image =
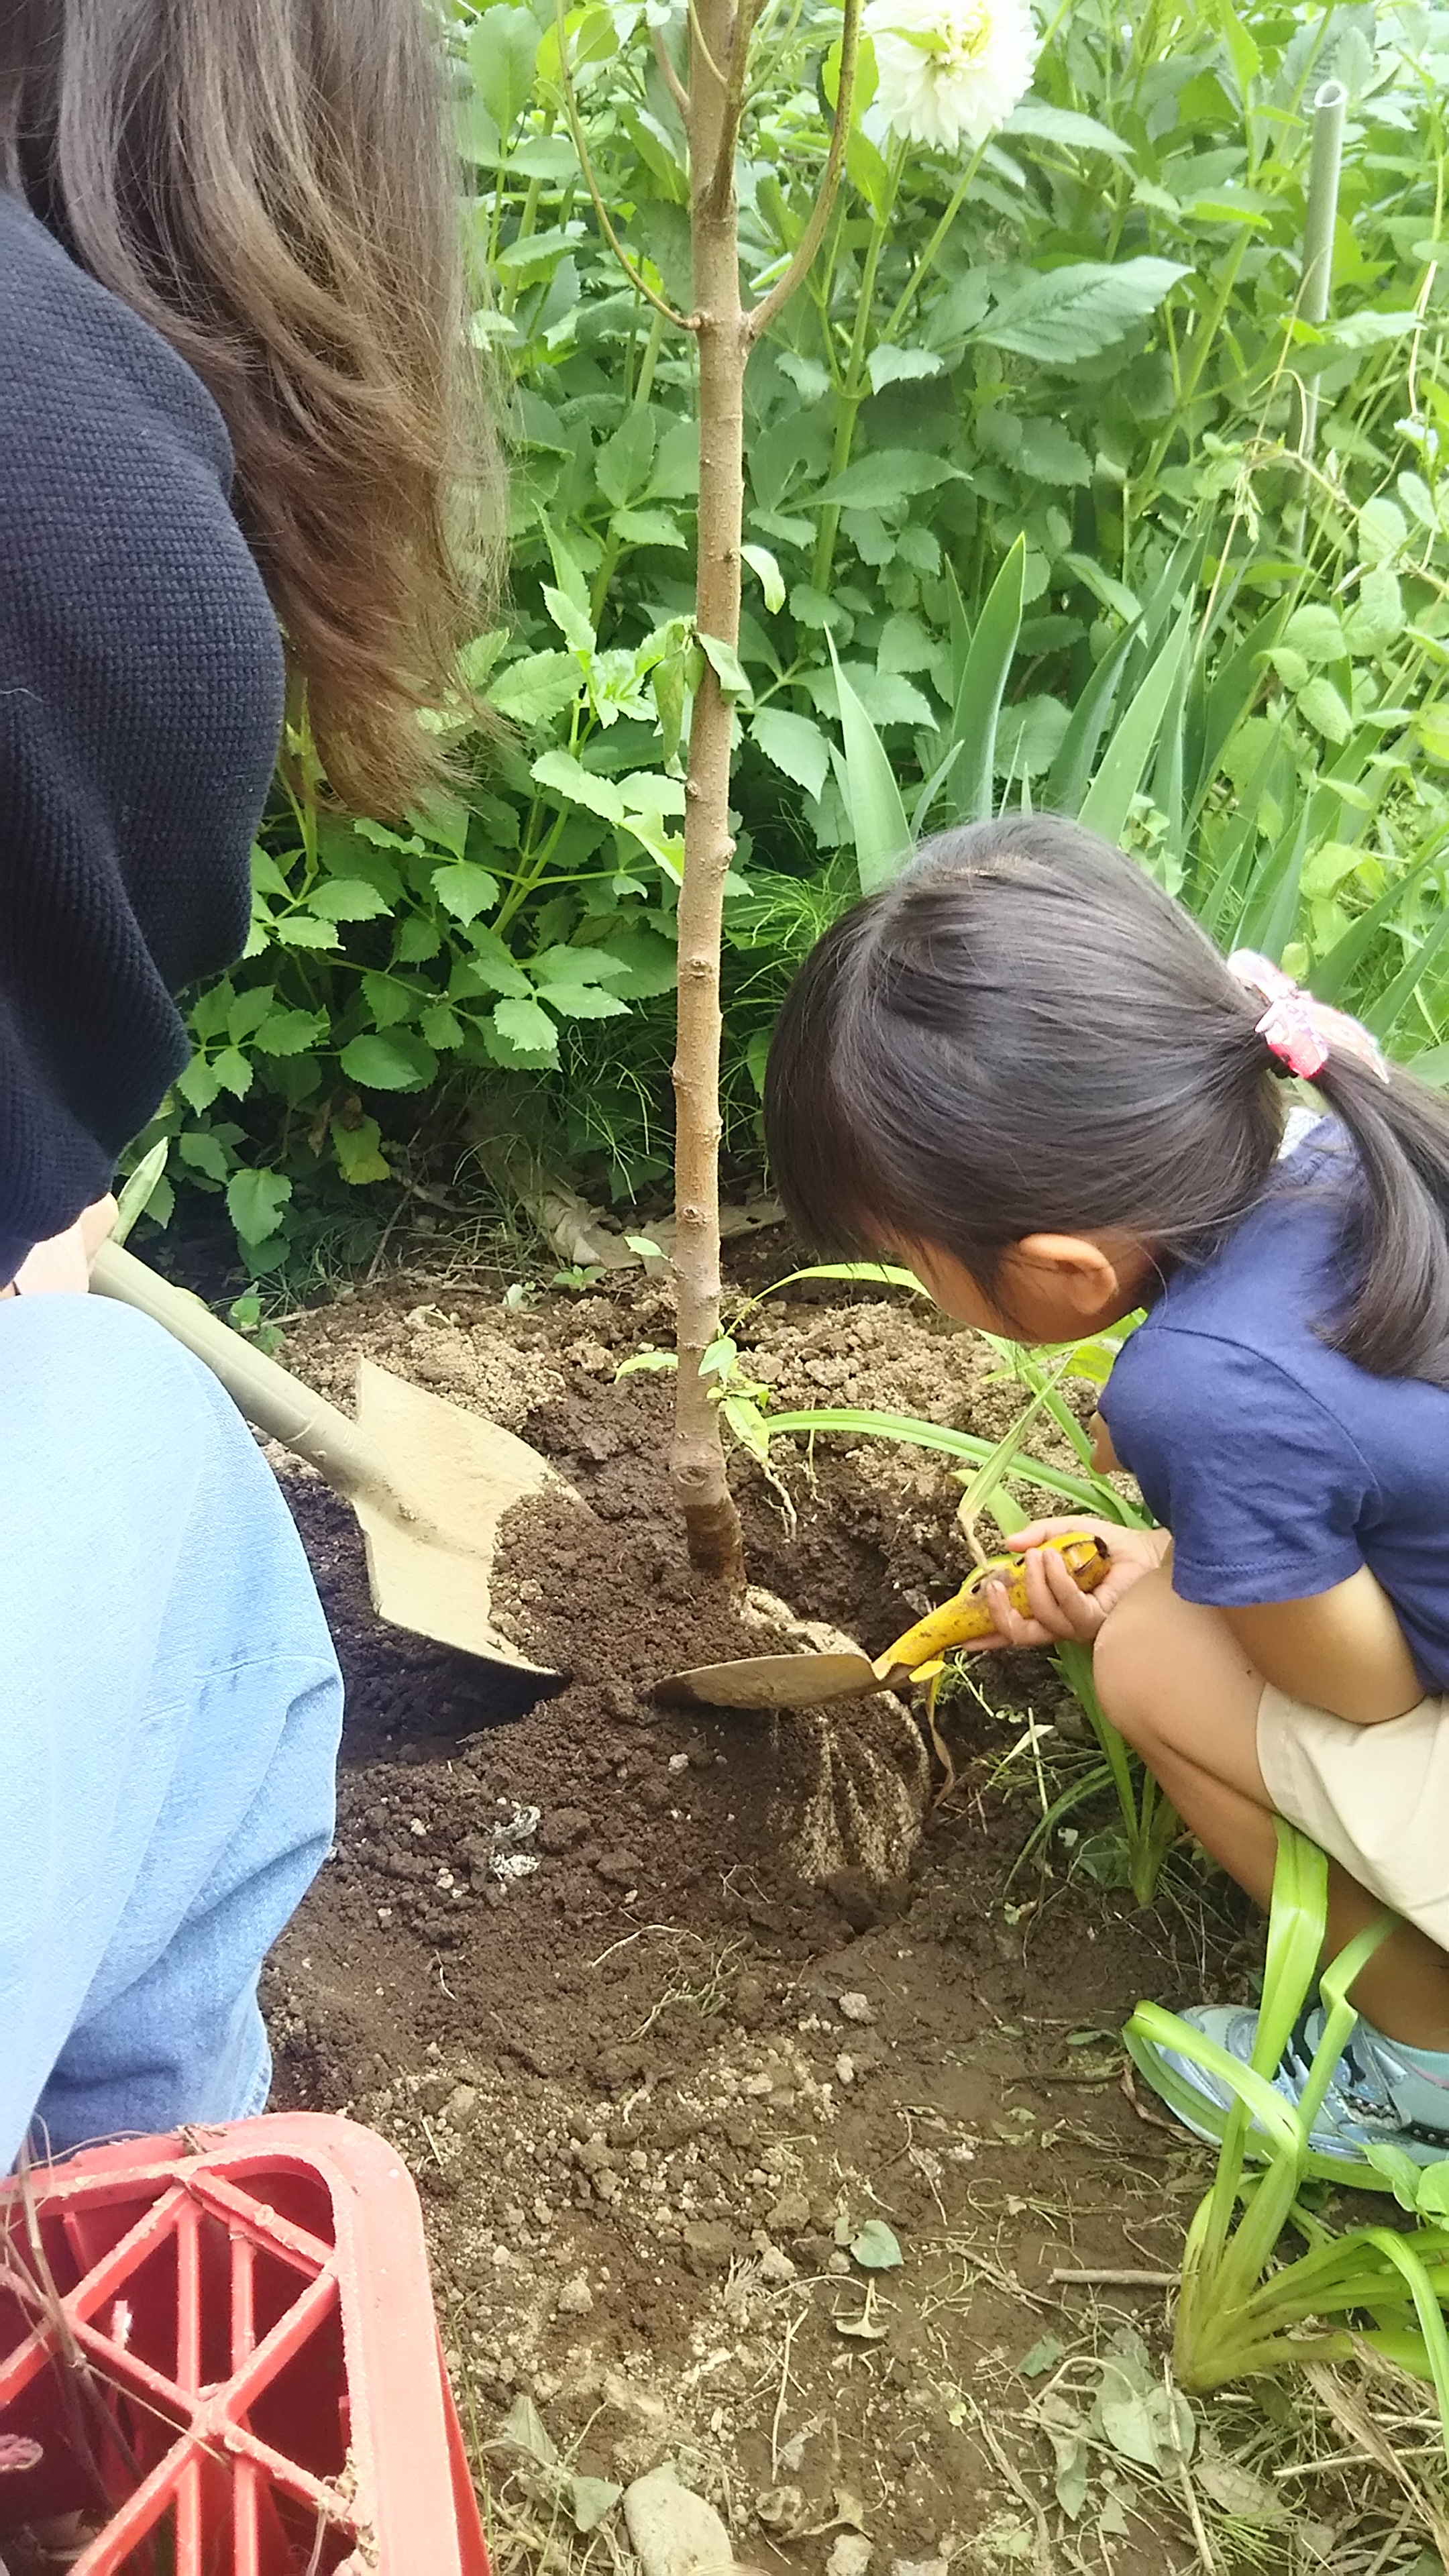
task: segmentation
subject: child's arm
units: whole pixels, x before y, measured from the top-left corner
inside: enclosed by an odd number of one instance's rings
[[[1290,1696],[1356,1724],[1373,1725],[1404,1714],[1424,1697],[1424,1690],[1392,1604],[1367,1566],[1361,1566],[1351,1578],[1308,1598],[1223,1609],[1219,1614],[1265,1679]]]

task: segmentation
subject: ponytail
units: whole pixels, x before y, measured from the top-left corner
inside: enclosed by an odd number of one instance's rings
[[[1365,1063],[1341,1050],[1332,1050],[1313,1084],[1355,1148],[1360,1187],[1353,1193],[1343,1246],[1344,1266],[1355,1282],[1346,1310],[1320,1328],[1328,1345],[1376,1375],[1422,1379],[1449,1388],[1449,1103],[1409,1074],[1392,1068],[1387,1083]]]

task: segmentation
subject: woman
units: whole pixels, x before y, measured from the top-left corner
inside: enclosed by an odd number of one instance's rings
[[[422,0],[9,0],[0,29],[0,1277],[21,1289],[0,1305],[0,1731],[0,2168],[31,2128],[55,2152],[96,2136],[244,2116],[263,2108],[271,2069],[255,1994],[260,1961],[327,1850],[341,1683],[292,1523],[248,1433],[209,1377],[146,1321],[100,1300],[28,1293],[84,1277],[76,1228],[188,1056],[174,992],[235,958],[248,930],[250,851],[278,748],[287,684],[340,802],[397,815],[427,789],[435,755],[415,713],[446,686],[472,619],[460,557],[469,456],[455,191],[440,70]]]

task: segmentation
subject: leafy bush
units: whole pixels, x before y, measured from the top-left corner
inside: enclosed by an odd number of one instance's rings
[[[1337,7],[1307,23],[1277,6],[1120,12],[1087,0],[1054,22],[1029,99],[969,164],[894,144],[873,112],[867,47],[845,189],[816,269],[751,363],[735,894],[728,912],[726,1127],[748,1155],[768,1025],[790,965],[870,867],[857,770],[875,738],[914,828],[1019,798],[1121,804],[1103,755],[1150,680],[1161,703],[1120,817],[1128,842],[1205,916],[1368,1001],[1432,1071],[1449,1016],[1442,842],[1449,809],[1449,723],[1439,683],[1449,652],[1449,490],[1439,466],[1449,407],[1442,363],[1449,15]],[[466,673],[508,726],[479,742],[460,706],[432,719],[456,736],[468,784],[456,805],[394,829],[330,817],[303,742],[263,835],[249,954],[194,1010],[197,1057],[153,1132],[174,1137],[171,1170],[225,1200],[253,1268],[283,1260],[318,1211],[387,1176],[416,1100],[446,1132],[457,1092],[524,1074],[553,1102],[564,1152],[623,1196],[662,1172],[682,789],[678,755],[694,677],[692,351],[628,284],[594,219],[569,126],[553,8],[450,1],[480,345],[499,373],[515,454],[509,627],[478,639]],[[687,184],[671,82],[684,11],[587,3],[566,16],[580,123],[622,242],[652,285],[688,309]],[[784,18],[741,151],[742,225],[756,288],[780,267],[809,217],[824,155],[839,10],[811,5]],[[1312,97],[1331,71],[1351,92],[1330,324],[1296,317]],[[1298,458],[1308,386],[1317,398],[1317,464]],[[979,675],[995,670],[1000,722],[980,724]]]

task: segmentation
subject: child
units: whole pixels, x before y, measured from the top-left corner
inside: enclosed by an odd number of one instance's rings
[[[839,920],[814,949],[789,995],[770,1053],[765,1116],[776,1181],[792,1217],[812,1244],[906,1259],[951,1316],[1028,1343],[1071,1342],[1147,1306],[1100,1401],[1112,1444],[1163,1526],[1148,1534],[1090,1521],[1039,1521],[1024,1533],[1030,1618],[993,1596],[1003,1644],[1093,1640],[1099,1698],[1205,1847],[1261,1905],[1269,1900],[1280,1813],[1330,1854],[1330,1955],[1388,1907],[1405,1919],[1356,1980],[1360,2019],[1313,2134],[1320,2151],[1356,2161],[1368,2140],[1394,2140],[1423,2163],[1449,2153],[1449,1107],[1381,1059],[1364,1029],[1304,996],[1262,958],[1222,960],[1190,917],[1131,862],[1068,821],[1038,815],[969,827],[933,840],[898,881]],[[1096,1530],[1114,1560],[1103,1587],[1083,1596],[1042,1539],[1068,1526]],[[1330,1114],[1283,1157],[1284,1076],[1311,1078]],[[1256,2015],[1219,2006],[1186,2017],[1246,2061]],[[1276,2079],[1296,2097],[1322,2020],[1310,2013]],[[1176,2070],[1216,2102],[1227,2088],[1180,2058]]]

